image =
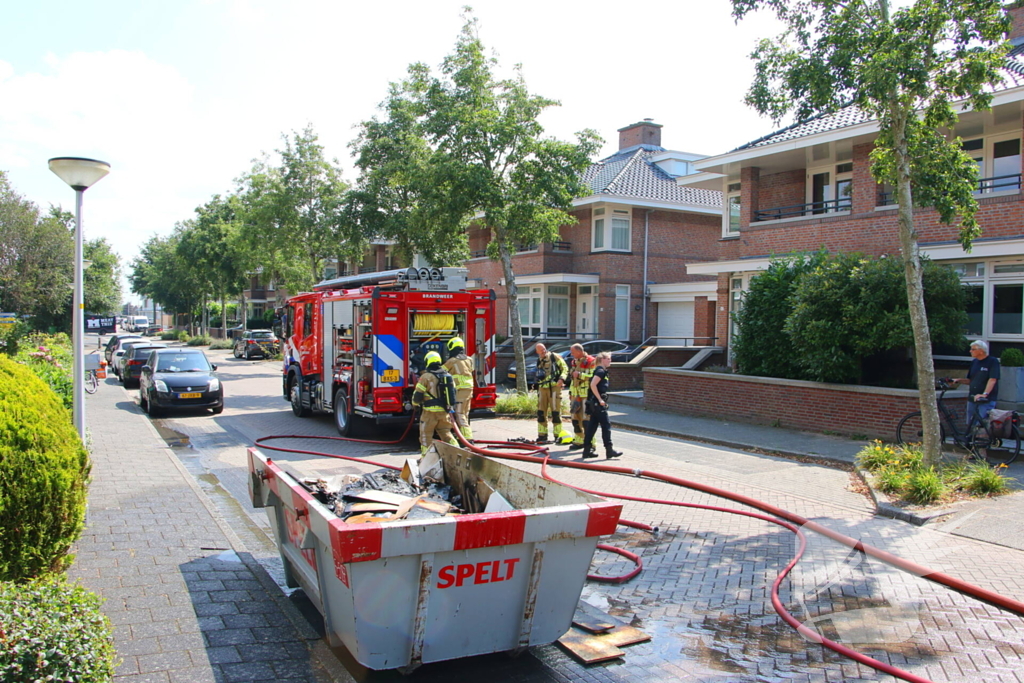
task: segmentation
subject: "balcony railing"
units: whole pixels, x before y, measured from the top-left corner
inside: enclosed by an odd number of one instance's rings
[[[551,243],[553,252],[567,253],[571,253],[572,249],[572,245],[571,242],[565,241],[556,241]]]
[[[1022,178],[1022,174],[1007,174],[1009,175],[996,176],[988,178],[981,178],[978,182],[978,188],[974,194],[984,194],[1003,191],[1020,191]],[[891,206],[897,204],[896,191],[878,192],[877,206]]]
[[[571,242],[561,241],[551,242],[552,252],[567,253],[571,253]],[[515,253],[520,253],[534,251],[538,250],[538,244],[520,244],[515,247]],[[485,257],[487,253],[486,249],[471,250],[470,255],[472,259]]]
[[[852,198],[847,197],[839,199],[822,201],[774,208],[755,212],[754,222],[815,215],[850,210],[852,206]]]

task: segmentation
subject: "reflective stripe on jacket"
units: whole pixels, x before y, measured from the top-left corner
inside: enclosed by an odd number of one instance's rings
[[[544,372],[544,379],[537,382],[538,387],[543,388],[547,388],[555,386],[559,380],[564,380],[568,373],[568,367],[564,359],[558,354],[549,351],[544,358],[538,358],[537,365],[537,372]]]
[[[428,371],[421,375],[415,388],[412,403],[417,406],[422,406],[423,410],[434,412],[447,412],[441,401],[437,396],[438,390],[438,381],[436,376],[432,373]]]
[[[472,356],[467,356],[461,353],[448,359],[443,365],[453,377],[456,390],[472,389],[474,386],[474,364]]]
[[[588,395],[590,382],[596,368],[596,359],[592,356],[586,355],[580,360],[573,359],[572,371],[578,371],[579,376],[573,379],[570,388],[570,396],[584,398]]]

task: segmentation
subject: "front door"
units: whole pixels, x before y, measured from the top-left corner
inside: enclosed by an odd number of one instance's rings
[[[596,339],[597,321],[597,287],[593,285],[578,285],[577,295],[576,336],[582,339]]]

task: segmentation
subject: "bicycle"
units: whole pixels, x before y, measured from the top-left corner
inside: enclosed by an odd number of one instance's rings
[[[937,401],[940,414],[940,444],[947,444],[947,438],[951,438],[954,445],[965,449],[972,455],[996,465],[1008,465],[1018,458],[1021,446],[1021,439],[1017,426],[1011,426],[1011,438],[992,438],[986,421],[973,416],[971,422],[962,432],[958,425],[964,421],[946,403],[944,399],[945,393],[952,388],[952,382],[946,378],[936,381],[936,389],[940,391]],[[920,443],[923,439],[923,427],[920,411],[914,411],[903,417],[897,425],[897,443],[901,445]]]
[[[96,370],[87,370],[84,385],[85,391],[90,394],[94,394],[97,392],[99,385],[99,379]]]

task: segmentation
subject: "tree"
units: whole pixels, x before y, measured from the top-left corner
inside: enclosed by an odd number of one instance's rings
[[[922,264],[913,215],[914,206],[935,208],[942,221],[960,220],[960,241],[967,250],[980,232],[975,218],[977,169],[956,138],[946,138],[945,131],[953,129],[958,119],[953,104],[959,100],[972,109],[988,109],[1004,61],[1009,20],[998,0],[916,0],[893,11],[888,0],[733,0],[734,16],[739,20],[755,9],[770,9],[785,26],[782,36],[761,42],[752,56],[757,62],[754,82],[747,95],[747,103],[778,120],[792,112],[798,120],[850,106],[858,107],[878,120],[879,132],[872,155],[872,172],[876,180],[892,183],[897,192],[899,233],[914,341],[915,359],[924,431],[923,447],[926,461],[936,463],[940,454],[940,426],[933,393],[934,371],[922,280]]]
[[[281,166],[272,166],[266,158],[256,161],[251,172],[238,180],[244,232],[251,245],[259,248],[261,264],[265,271],[293,292],[308,290],[322,278],[327,258],[347,259],[361,255],[363,243],[359,236],[349,230],[342,211],[347,184],[343,181],[336,161],[327,162],[312,126],[294,133],[291,137],[283,136],[285,147],[276,151],[281,159]]]
[[[509,79],[499,79],[494,72],[498,61],[488,56],[478,34],[477,20],[470,16],[464,23],[453,53],[445,59],[436,77],[424,64],[410,65],[406,81],[392,86],[385,108],[389,118],[363,124],[358,152],[363,175],[359,189],[370,196],[364,204],[379,219],[372,224],[383,231],[407,227],[407,243],[439,266],[466,253],[465,228],[474,220],[492,231],[487,255],[502,262],[515,350],[521,368],[525,363],[512,257],[518,244],[533,244],[558,240],[560,226],[574,224],[575,218],[569,214],[573,199],[588,192],[581,178],[599,144],[598,136],[590,130],[578,133],[575,143],[545,138],[538,117],[546,109],[559,102],[529,93],[520,69]],[[526,393],[525,375],[517,378],[517,390]]]
[[[83,248],[84,260],[92,262],[83,272],[84,306],[86,311],[97,313],[107,313],[119,311],[121,304],[121,289],[120,284],[121,272],[120,259],[104,237],[84,242]]]
[[[185,221],[176,225],[174,233],[167,237],[152,237],[143,247],[140,254],[132,263],[132,272],[129,278],[133,292],[149,298],[162,305],[164,309],[193,316],[197,310],[203,294],[204,283],[198,274],[199,267],[182,257],[178,247],[184,233],[192,227],[192,221]]]
[[[73,225],[68,226],[61,219],[61,213],[57,208],[44,216],[34,204],[20,196],[10,184],[5,173],[0,170],[0,310],[36,316],[36,324],[58,324],[66,329],[70,329],[70,310],[72,293],[74,248]]]

